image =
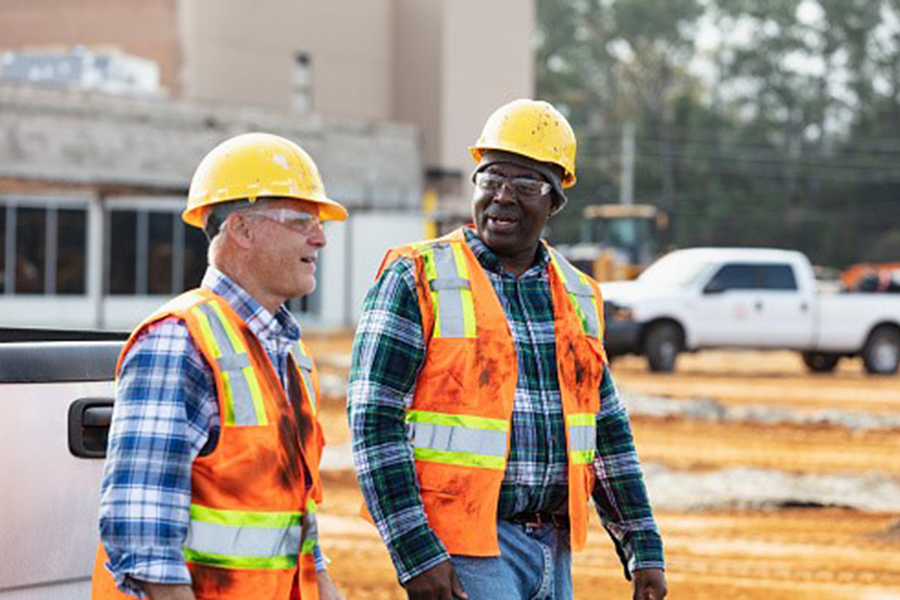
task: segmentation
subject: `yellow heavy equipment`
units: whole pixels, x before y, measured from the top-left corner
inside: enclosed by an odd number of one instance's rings
[[[668,228],[668,215],[651,204],[601,204],[584,207],[580,243],[570,246],[564,253],[569,260],[599,281],[633,280],[657,256],[657,246],[660,234]]]

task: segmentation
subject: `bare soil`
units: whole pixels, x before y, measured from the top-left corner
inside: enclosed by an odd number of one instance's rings
[[[830,507],[799,507],[761,511],[732,511],[678,512],[656,511],[666,547],[669,598],[696,600],[877,600],[900,599],[900,513],[874,513]],[[631,420],[641,461],[660,463],[674,470],[699,471],[748,466],[805,474],[882,473],[900,479],[900,430],[855,431],[837,426],[712,422],[679,417],[656,418],[637,416]],[[622,391],[672,397],[672,401],[707,397],[729,405],[771,405],[798,411],[829,410],[900,414],[900,377],[867,377],[857,361],[844,361],[833,375],[810,375],[793,353],[711,352],[679,358],[678,372],[667,376],[648,373],[644,361],[633,358],[620,359],[612,366],[615,380]],[[405,599],[388,556],[374,528],[357,516],[361,498],[352,470],[325,472],[326,501],[321,510],[320,529],[332,576],[350,599]],[[574,557],[575,595],[577,599],[632,598],[607,533],[593,520],[587,549]],[[315,337],[310,343],[325,373],[344,376],[351,342],[346,334]],[[330,443],[343,444],[349,440],[343,398],[325,398],[321,415]]]

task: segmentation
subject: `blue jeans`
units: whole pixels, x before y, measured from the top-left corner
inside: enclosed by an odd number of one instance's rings
[[[451,559],[456,574],[471,600],[571,600],[573,596],[571,558],[568,530],[548,525],[536,528],[500,520],[497,524],[501,557],[476,557],[453,555]]]

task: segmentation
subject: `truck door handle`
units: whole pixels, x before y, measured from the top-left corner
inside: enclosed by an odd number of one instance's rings
[[[81,458],[105,458],[114,400],[110,398],[85,398],[76,400],[69,406],[68,425],[68,440],[70,452],[75,456]]]
[[[803,301],[800,305],[800,308],[801,312],[805,312],[804,313],[808,311],[809,307],[808,303],[804,302]]]
[[[763,301],[759,300],[757,300],[754,305],[755,308],[757,312],[761,312],[763,310],[764,306],[764,305]]]

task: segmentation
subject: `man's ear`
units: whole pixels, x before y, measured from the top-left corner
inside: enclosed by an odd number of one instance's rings
[[[242,248],[246,249],[252,246],[254,238],[255,232],[251,226],[250,219],[238,212],[227,215],[226,222],[223,233],[228,234],[235,244]]]

